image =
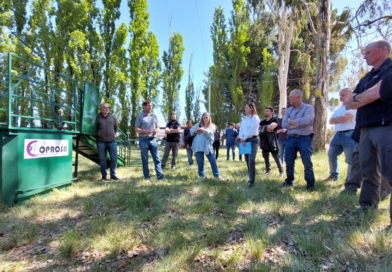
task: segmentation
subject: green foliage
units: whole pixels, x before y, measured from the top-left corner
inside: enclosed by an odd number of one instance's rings
[[[273,59],[271,53],[270,54],[266,48],[264,48],[263,51],[263,59],[262,66],[265,72],[264,73],[261,80],[261,86],[259,89],[260,108],[260,112],[263,113],[266,107],[270,107],[271,106],[271,102],[273,91],[274,91],[273,86],[272,70],[273,68]]]
[[[250,53],[250,48],[245,44],[249,39],[247,32],[249,25],[246,2],[243,0],[233,0],[233,11],[231,12],[230,27],[231,39],[228,53],[232,71],[232,77],[230,85],[230,89],[234,108],[231,114],[232,121],[237,122],[241,120],[240,116],[241,110],[244,106],[245,98],[242,88],[240,74],[246,69],[247,65],[246,55]]]
[[[185,107],[185,111],[186,119],[188,120],[192,120],[194,108],[195,108],[195,100],[194,102],[195,93],[193,81],[192,62],[193,54],[191,54],[189,67],[188,76],[188,83],[187,87],[185,91],[185,100],[186,102]]]
[[[166,120],[170,120],[171,113],[176,113],[179,119],[181,114],[180,111],[181,109],[179,103],[179,91],[181,87],[180,82],[182,78],[184,71],[182,67],[182,59],[185,48],[183,45],[183,38],[180,33],[174,32],[174,35],[170,37],[169,43],[169,47],[168,51],[164,51],[163,55],[162,60],[164,64],[164,69],[162,75],[163,79],[162,94],[162,100],[161,109],[162,113]]]

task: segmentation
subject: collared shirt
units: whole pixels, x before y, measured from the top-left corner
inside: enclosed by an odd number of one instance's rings
[[[339,117],[342,116],[346,113],[352,114],[354,116],[349,120],[345,122],[335,124],[335,131],[339,131],[352,130],[355,128],[356,120],[355,122],[357,109],[347,110],[344,105],[342,105],[333,113],[331,118],[335,117]]]
[[[156,115],[152,113],[149,115],[147,115],[144,111],[136,117],[135,127],[139,127],[140,129],[147,130],[153,130],[159,127],[158,119]],[[139,132],[139,136],[142,137],[156,137],[156,134],[150,133],[152,134],[140,133]]]
[[[294,106],[287,109],[284,117],[282,123],[282,127],[287,129],[292,125],[287,122],[288,118],[297,121],[298,125],[298,128],[288,130],[288,135],[298,134],[299,135],[308,135],[313,133],[313,123],[315,116],[314,109],[313,105],[302,103],[296,111]]]
[[[196,153],[197,152],[203,152],[207,155],[212,153],[213,154],[214,153],[213,149],[214,133],[216,129],[215,125],[211,125],[211,127],[207,129],[207,134],[201,133],[196,134],[196,135],[193,140],[192,145],[192,151]],[[197,124],[190,130],[190,134],[193,136],[196,129],[200,127],[200,124]]]
[[[239,134],[239,138],[245,141],[249,138],[253,137],[254,136],[258,136],[259,132],[258,130],[259,128],[260,119],[258,115],[248,115],[242,120]]]

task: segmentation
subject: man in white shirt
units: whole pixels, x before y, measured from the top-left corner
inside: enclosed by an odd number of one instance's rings
[[[330,175],[325,181],[336,181],[339,177],[339,173],[338,162],[337,158],[343,151],[346,157],[347,169],[347,173],[346,180],[348,180],[350,176],[352,165],[352,155],[357,144],[351,137],[356,123],[355,119],[356,117],[356,110],[347,110],[344,105],[352,95],[352,91],[347,88],[340,90],[340,100],[342,104],[333,114],[330,120],[330,124],[335,125],[335,129],[336,133],[331,142],[328,154],[329,159],[329,163]]]

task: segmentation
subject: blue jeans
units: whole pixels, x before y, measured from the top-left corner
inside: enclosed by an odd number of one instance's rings
[[[203,152],[196,152],[196,160],[197,158],[198,167],[199,177],[205,177],[204,166],[204,157],[205,153]],[[211,154],[206,155],[210,163],[211,167],[214,177],[219,177],[220,175],[216,162],[215,156],[213,153],[209,153]]]
[[[148,151],[150,151],[152,157],[154,162],[156,174],[158,179],[163,179],[164,175],[162,174],[160,158],[159,157],[159,153],[157,144],[156,139],[150,140],[145,138],[139,137],[139,144],[141,152],[141,156],[143,169],[143,174],[146,179],[150,179],[150,176],[148,162]]]
[[[193,165],[193,153],[192,149],[187,147],[186,149],[188,160],[189,165]]]
[[[346,160],[344,161],[348,164],[347,169],[347,173],[346,182],[349,178],[351,173],[352,165],[352,155],[355,149],[357,143],[351,139],[352,131],[347,132],[336,133],[331,142],[328,154],[329,162],[330,176],[337,179],[339,178],[339,170],[337,157],[343,152],[344,152]]]
[[[242,143],[238,140],[236,140],[235,145],[239,148],[237,149],[241,148],[238,146]],[[242,161],[242,153],[241,155],[238,149],[239,155],[239,160]]]
[[[287,185],[294,185],[294,176],[295,160],[297,157],[297,153],[299,150],[304,167],[304,171],[305,179],[307,183],[307,188],[314,186],[315,180],[312,161],[311,162],[312,150],[312,140],[310,136],[300,137],[297,138],[289,136],[287,140],[286,139],[285,155],[286,169],[287,177],[285,181]]]
[[[113,177],[115,176],[117,163],[117,149],[116,142],[114,141],[108,142],[104,142],[99,140],[98,139],[96,143],[97,145],[97,150],[98,148],[100,166],[102,177],[106,177],[107,175],[107,166],[106,157],[107,151],[109,152],[110,160],[110,176]]]
[[[233,160],[235,160],[235,142],[231,142],[233,143],[226,143],[227,151],[227,160],[229,160],[230,156],[230,149],[232,149],[232,152]]]
[[[278,139],[279,153],[280,159],[283,165],[284,160],[285,148],[286,144],[286,140],[284,140]]]

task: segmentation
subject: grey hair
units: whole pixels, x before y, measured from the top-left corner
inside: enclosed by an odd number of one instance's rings
[[[237,123],[236,126],[237,127],[241,125],[241,123]]]
[[[376,40],[370,43],[372,44],[376,44],[378,48],[381,48],[385,46],[386,47],[388,52],[390,53],[391,49],[391,45],[389,41],[385,39],[380,39]]]
[[[296,93],[294,94],[301,96],[301,100],[303,96],[303,92],[301,90],[297,89],[294,89],[291,91]]]
[[[101,106],[106,104],[107,106],[108,104],[108,103],[104,102],[99,104],[99,108],[103,107]]]

